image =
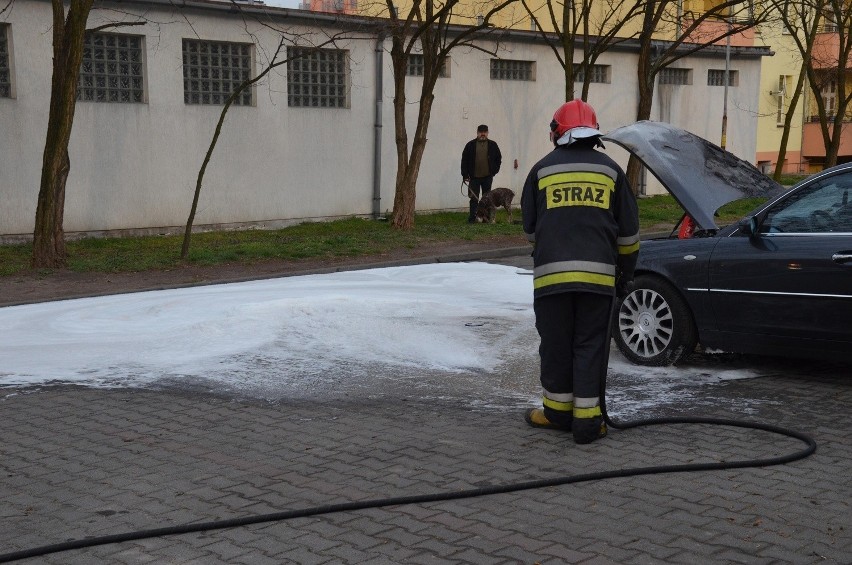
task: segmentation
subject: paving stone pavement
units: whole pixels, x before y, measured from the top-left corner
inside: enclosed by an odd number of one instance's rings
[[[407,375],[330,397],[265,400],[231,397],[202,389],[95,389],[62,385],[0,390],[0,554],[74,539],[358,501],[453,491],[625,468],[779,456],[801,449],[801,442],[760,431],[704,425],[665,426],[619,431],[592,445],[578,446],[564,433],[526,427],[516,398],[499,394],[484,406],[464,387],[447,386],[444,395],[433,390],[454,375],[422,374],[418,383]],[[72,564],[111,563],[239,564],[312,563],[640,564],[667,563],[852,563],[852,481],[848,478],[852,454],[852,380],[848,368],[827,366],[812,375],[796,374],[718,382],[712,389],[718,404],[700,415],[730,418],[739,398],[759,398],[745,418],[790,427],[814,437],[819,445],[816,455],[787,465],[692,473],[671,473],[602,480],[457,500],[348,511],[190,534],[166,536],[64,552],[21,561],[25,563]],[[537,369],[534,348],[503,369],[532,388]],[[487,395],[497,382],[505,389],[505,375],[482,374],[481,393]],[[691,406],[672,400],[659,411],[677,416],[691,411]]]

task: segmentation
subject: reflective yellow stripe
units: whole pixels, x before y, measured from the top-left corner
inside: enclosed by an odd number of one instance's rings
[[[534,290],[546,286],[565,283],[588,283],[611,287],[615,286],[615,277],[611,275],[605,275],[593,273],[581,272],[564,272],[560,273],[556,273],[539,277],[534,280]]]
[[[542,401],[543,405],[544,406],[553,410],[563,412],[572,412],[573,408],[573,402],[561,402],[545,397],[544,397]]]
[[[538,188],[542,189],[555,184],[578,183],[592,183],[603,186],[613,192],[615,186],[615,182],[609,175],[587,171],[580,172],[569,172],[552,174],[540,179],[538,183]]]
[[[631,245],[623,245],[625,246],[619,245],[618,248],[618,255],[628,255],[638,251],[641,243],[637,242]]]
[[[573,411],[573,417],[580,419],[587,418],[585,419],[601,416],[602,414],[600,406],[596,406],[589,408],[579,408],[575,407]]]

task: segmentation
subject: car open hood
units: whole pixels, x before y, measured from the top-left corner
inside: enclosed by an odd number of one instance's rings
[[[782,187],[749,163],[738,158],[710,142],[687,131],[662,122],[640,121],[633,124],[618,128],[606,134],[603,139],[611,141],[623,147],[638,158],[660,181],[684,209],[696,222],[701,229],[719,229],[714,220],[714,213],[722,206],[737,199],[766,196]]]

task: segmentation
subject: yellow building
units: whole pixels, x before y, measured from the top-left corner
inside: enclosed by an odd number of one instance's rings
[[[775,23],[762,25],[756,35],[756,43],[772,48],[774,56],[762,60],[758,126],[756,164],[763,171],[770,174],[775,170],[786,119],[802,65],[802,56],[793,39],[788,33],[784,33],[782,25]],[[807,164],[802,157],[802,145],[805,101],[807,97],[807,84],[794,111],[785,153],[783,173],[801,173],[807,171]]]

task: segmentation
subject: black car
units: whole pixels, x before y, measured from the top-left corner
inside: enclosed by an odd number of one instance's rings
[[[655,366],[673,364],[700,345],[704,351],[711,351],[803,357],[849,361],[852,355],[852,163],[831,167],[785,190],[752,166],[703,139],[667,124],[645,121],[614,130],[605,136],[637,156],[683,207],[696,228],[691,237],[670,236],[641,242],[634,288],[618,306],[612,334],[621,352],[634,363]],[[764,195],[770,198],[738,223],[719,228],[713,216],[721,206],[736,199]]]

